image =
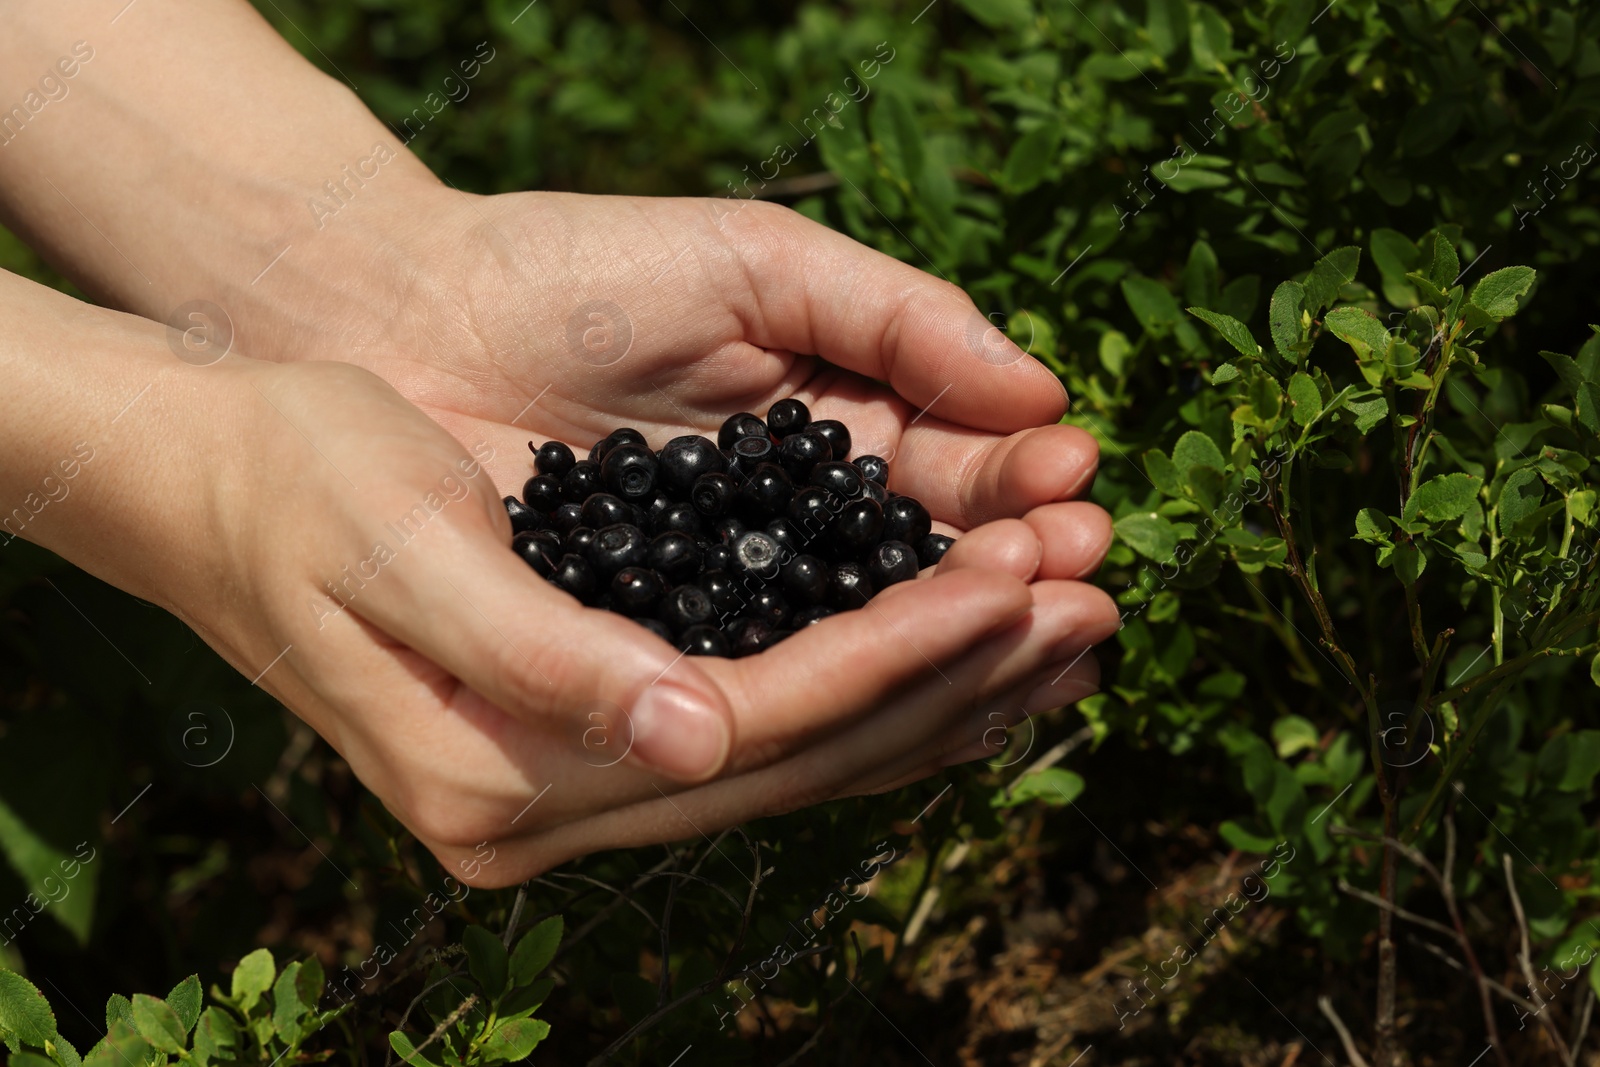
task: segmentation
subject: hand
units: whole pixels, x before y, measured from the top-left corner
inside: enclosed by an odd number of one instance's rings
[[[857,450],[892,457],[893,488],[922,498],[949,533],[990,522],[961,541],[941,570],[1004,573],[1032,583],[1033,611],[1014,629],[1034,631],[1011,655],[970,649],[950,664],[900,630],[918,624],[865,616],[817,628],[830,642],[789,641],[776,654],[734,664],[695,663],[731,700],[738,741],[725,770],[739,778],[687,794],[604,822],[629,842],[639,825],[704,827],[926,775],[952,759],[992,755],[999,726],[1092,692],[1097,669],[1086,649],[1116,628],[1116,611],[1103,593],[1074,581],[1097,568],[1109,541],[1108,517],[1092,505],[1063,501],[1087,487],[1097,456],[1092,438],[1070,426],[1027,427],[1059,416],[1065,397],[1055,378],[992,330],[962,292],[780,208],[691,200],[658,201],[531,194],[483,199],[435,189],[441,199],[385,216],[428,219],[428,235],[389,233],[382,244],[407,253],[367,260],[394,270],[396,280],[350,284],[358,274],[307,255],[279,280],[296,310],[292,320],[256,313],[240,325],[247,344],[285,358],[299,350],[340,353],[387,379],[464,442],[491,441],[495,457],[485,463],[505,492],[516,492],[530,469],[524,442],[557,437],[581,448],[621,423],[637,426],[657,445],[680,432],[712,432],[725,416],[794,394],[855,430]],[[916,696],[873,714],[868,693],[896,691],[858,650],[864,638],[877,649],[892,636],[924,679]],[[628,731],[622,705],[578,697],[595,715],[583,736],[621,752]],[[844,673],[828,661],[842,654],[872,673],[853,699],[817,700],[814,678]],[[572,849],[598,831],[586,821],[543,845]],[[560,264],[611,264],[626,247],[629,266],[571,274]],[[319,276],[342,279],[339,294],[303,283]],[[617,632],[619,641],[656,643],[631,625]],[[853,722],[833,745],[813,742]],[[815,347],[831,360],[791,354]],[[643,264],[680,264],[652,274]],[[772,774],[752,773],[782,756]],[[918,407],[948,408],[948,420]],[[888,726],[908,716],[917,727]]]

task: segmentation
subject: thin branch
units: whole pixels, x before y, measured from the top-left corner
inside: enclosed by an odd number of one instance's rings
[[[526,902],[528,882],[524,882],[517,891],[502,939],[503,947],[509,950]]]
[[[1546,1003],[1537,988],[1531,963],[1530,937],[1527,920],[1513,876],[1513,863],[1508,851],[1502,854],[1502,864],[1520,940],[1520,946],[1517,958],[1524,977],[1528,984],[1529,995],[1537,1006],[1536,1015],[1568,1067],[1575,1067],[1575,1060],[1553,1019],[1545,1013]]]
[[[1372,893],[1353,886],[1341,877],[1336,886],[1344,893],[1392,913],[1396,916],[1452,939],[1456,939],[1456,932],[1450,927],[1412,912],[1392,902],[1383,899]]]
[[[1433,700],[1434,706],[1464,697],[1480,686],[1519,674],[1541,659],[1570,656],[1581,656],[1594,650],[1595,646],[1591,644],[1568,649],[1550,646],[1532,651],[1475,676],[1437,695]],[[1600,618],[1600,612],[1582,616],[1590,625]]]
[[[1355,1045],[1352,1035],[1334,1009],[1330,998],[1324,995],[1318,997],[1318,1007],[1337,1032],[1347,1056],[1354,1067],[1370,1067]]]

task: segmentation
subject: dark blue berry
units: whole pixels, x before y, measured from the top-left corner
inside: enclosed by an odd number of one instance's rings
[[[550,523],[546,515],[528,507],[515,497],[507,496],[502,501],[510,520],[513,533],[527,532],[547,527]]]
[[[767,623],[775,629],[781,628],[786,625],[792,615],[792,609],[789,603],[777,589],[763,588],[753,592],[745,603],[743,614],[747,617],[758,618]]]
[[[826,489],[814,486],[800,489],[790,502],[787,516],[799,535],[808,541],[818,536],[831,524],[844,505],[844,501]]]
[[[747,527],[739,520],[730,516],[715,520],[711,525],[711,535],[719,542],[730,546],[747,531]]]
[[[738,657],[757,654],[775,643],[774,628],[760,619],[746,617],[736,620],[727,627],[726,632],[733,656]]]
[[[919,569],[915,550],[909,544],[896,540],[885,540],[870,551],[867,561],[867,570],[874,587],[880,590],[894,584],[915,578]]]
[[[729,513],[737,497],[738,483],[727,474],[719,472],[705,474],[696,479],[690,493],[690,499],[697,511],[709,518],[719,518]]]
[[[563,536],[562,547],[564,552],[571,553],[586,557],[588,548],[593,541],[595,532],[593,528],[585,525],[580,525],[571,529]]]
[[[580,504],[568,501],[551,513],[550,519],[551,525],[556,531],[564,536],[582,524]]]
[[[790,625],[797,630],[816,623],[836,613],[828,607],[818,605],[805,608],[795,613],[790,621]]]
[[[565,475],[576,462],[576,457],[572,449],[563,442],[551,440],[534,451],[535,468],[538,473],[551,475],[559,479]]]
[[[726,615],[737,614],[742,611],[747,592],[743,584],[730,573],[722,570],[707,570],[700,577],[697,584],[705,590],[717,615]]]
[[[550,583],[580,600],[586,602],[592,599],[597,589],[597,580],[592,567],[587,560],[572,551],[568,551],[558,561],[553,572],[549,577]]]
[[[778,466],[772,463],[760,463],[740,485],[737,503],[742,512],[757,521],[764,521],[785,514],[788,504],[794,493],[794,487],[788,475]]]
[[[613,575],[624,568],[642,566],[647,559],[648,541],[641,530],[629,524],[615,524],[597,530],[587,552],[587,557],[601,579],[608,582]]]
[[[865,568],[858,563],[844,562],[834,566],[830,575],[828,599],[828,605],[838,611],[851,610],[863,607],[873,594],[872,582]]]
[[[577,462],[562,478],[562,489],[565,500],[580,504],[590,496],[602,490],[599,464],[586,460]]]
[[[777,577],[780,561],[780,549],[777,542],[770,535],[759,531],[745,531],[731,545],[733,556],[733,570],[736,575],[768,580]]]
[[[673,642],[673,631],[669,627],[655,618],[634,618],[635,622],[670,644]]]
[[[693,536],[703,535],[706,528],[705,520],[693,505],[688,503],[676,503],[653,520],[652,529],[658,533],[673,531],[684,533]]]
[[[854,466],[845,462],[832,461],[820,464],[813,469],[808,478],[809,485],[826,489],[841,498],[849,500],[859,497],[863,494],[863,478]]]
[[[815,465],[832,460],[831,444],[823,435],[807,431],[792,434],[783,439],[778,448],[778,462],[796,483],[805,483]]]
[[[630,523],[632,518],[631,510],[623,500],[609,493],[594,493],[582,503],[580,514],[583,525],[596,529],[620,523]]]
[[[744,437],[736,440],[730,452],[728,472],[736,482],[742,483],[752,477],[761,465],[777,459],[777,451],[770,439],[763,437]]]
[[[662,600],[656,616],[675,632],[682,633],[690,627],[709,623],[714,615],[714,609],[710,598],[705,590],[694,584],[683,584],[670,589]]]
[[[698,624],[686,627],[677,643],[677,648],[689,655],[728,657],[731,651],[726,637],[712,625]]]
[[[869,498],[863,498],[847,504],[835,521],[829,532],[835,548],[847,556],[858,556],[864,553],[879,541],[884,527],[884,509],[875,501]]]
[[[564,500],[562,483],[556,476],[547,474],[538,474],[526,481],[523,488],[522,498],[526,505],[536,511],[546,514],[558,507]]]
[[[811,414],[806,405],[798,399],[788,398],[777,402],[770,407],[767,413],[766,422],[772,436],[781,439],[805,429],[811,420]]]
[[[552,549],[544,539],[540,539],[535,532],[523,532],[515,535],[512,540],[512,549],[540,575],[547,578],[554,572],[557,560],[557,551]]]
[[[841,461],[848,457],[852,444],[850,432],[843,423],[836,420],[817,420],[808,424],[807,431],[820,434],[827,439],[831,447],[833,459]]]
[[[886,504],[890,498],[890,493],[885,487],[873,481],[868,480],[863,482],[864,496],[875,501],[881,505]]]
[[[803,551],[807,542],[789,521],[783,517],[771,520],[764,529],[778,544],[785,558],[795,555]]]
[[[882,539],[905,542],[909,545],[916,545],[931,533],[931,518],[925,507],[911,497],[897,496],[890,499],[883,509],[884,519]]]
[[[730,547],[720,542],[712,542],[705,549],[705,562],[704,566],[706,571],[727,571],[731,569],[732,563],[732,551]]]
[[[829,587],[830,572],[827,564],[812,555],[797,555],[784,564],[781,570],[781,579],[784,590],[793,603],[806,607],[821,605],[826,601]]]
[[[622,569],[613,576],[610,586],[611,597],[615,610],[632,615],[646,615],[654,610],[666,591],[666,584],[660,575],[647,568],[630,566]]]
[[[601,464],[602,482],[609,491],[630,502],[648,502],[655,494],[658,462],[654,454],[644,445],[626,443],[617,445],[606,453]]]
[[[767,426],[759,417],[747,412],[742,412],[729,417],[719,429],[717,444],[720,449],[726,450],[732,448],[735,442],[741,438],[752,437],[766,439],[769,435]]]
[[[647,563],[672,585],[687,582],[699,575],[704,564],[704,554],[699,544],[688,534],[676,531],[669,531],[658,535],[651,541]]]
[[[940,562],[955,540],[948,536],[934,533],[926,536],[917,543],[917,553],[919,565],[924,568],[935,566]]]
[[[867,455],[856,458],[853,462],[864,478],[881,486],[887,486],[888,474],[888,462],[883,458],[873,455]]]
[[[681,497],[691,489],[698,478],[705,474],[725,472],[727,461],[721,450],[710,439],[697,435],[687,435],[674,438],[659,453],[659,477],[664,486]]]

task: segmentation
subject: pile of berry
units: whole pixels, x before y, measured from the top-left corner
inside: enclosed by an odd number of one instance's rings
[[[514,533],[511,547],[538,573],[585,604],[628,615],[689,654],[728,656],[753,654],[838,611],[860,608],[877,590],[911,578],[943,557],[953,539],[931,532],[930,514],[917,500],[886,491],[888,463],[875,455],[849,461],[850,431],[838,420],[813,420],[803,402],[788,398],[771,406],[766,421],[744,412],[723,423],[716,442],[697,435],[676,437],[656,452],[634,428],[616,429],[579,461],[569,447],[556,440],[534,449],[536,474],[525,484],[522,499],[504,498]]]

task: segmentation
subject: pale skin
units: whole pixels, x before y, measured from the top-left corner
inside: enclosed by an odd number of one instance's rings
[[[677,839],[837,796],[882,791],[995,752],[998,725],[1081,699],[1099,680],[1091,648],[1118,628],[1114,602],[1087,582],[1110,544],[1106,514],[1083,500],[1098,461],[1092,438],[1057,422],[1068,400],[1054,376],[993,332],[961,290],[773,205],[735,200],[647,199],[532,193],[477,197],[443,186],[346,85],[317,73],[241,0],[38,2],[0,8],[0,102],[19,100],[80,40],[94,53],[0,153],[0,215],[109,312],[9,276],[0,279],[0,348],[9,389],[0,397],[0,506],[13,507],[81,440],[96,447],[63,501],[43,509],[20,534],[187,621],[226,659],[308,722],[449,869],[494,845],[473,884],[506,886],[588,851]],[[958,542],[934,575],[887,590],[868,609],[828,619],[761,655],[731,662],[687,658],[628,620],[585,608],[541,581],[506,548],[510,529],[500,502],[532,472],[526,442],[560,438],[582,450],[616,425],[635,425],[656,445],[790,395],[851,426],[858,451],[893,457],[891,489],[918,497]],[[234,332],[230,353],[206,367],[175,359],[163,321],[192,299],[222,307]],[[622,310],[633,338],[620,360],[587,358],[568,344],[568,319],[596,299]],[[330,215],[307,204],[381,144],[393,154]],[[454,487],[420,534],[401,547],[384,528],[444,486]],[[380,539],[393,551],[373,578],[335,602],[325,586],[372,557]]]

